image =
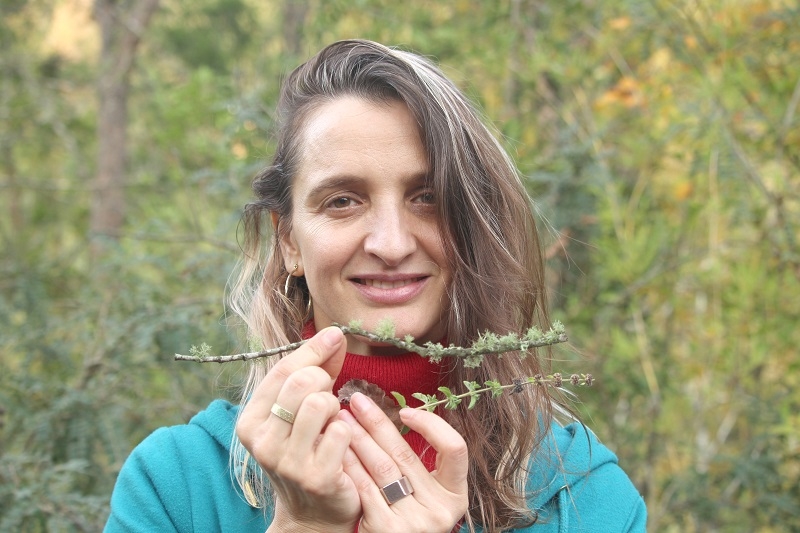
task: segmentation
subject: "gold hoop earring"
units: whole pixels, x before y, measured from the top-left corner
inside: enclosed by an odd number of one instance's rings
[[[290,280],[292,276],[292,275],[299,267],[297,263],[295,263],[292,270],[287,276],[284,287],[284,294],[288,299],[288,293]]]

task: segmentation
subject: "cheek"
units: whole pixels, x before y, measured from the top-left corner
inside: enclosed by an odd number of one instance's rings
[[[438,232],[436,229],[432,229],[428,237],[425,241],[427,250],[429,255],[441,270],[443,277],[449,282],[450,278],[448,262],[444,244]]]
[[[336,257],[333,257],[329,254],[319,254],[314,255],[306,265],[306,277],[314,280],[318,283],[324,284],[326,280],[338,274],[341,270],[343,262]],[[321,288],[325,289],[324,285]]]
[[[338,247],[336,244],[338,240],[333,232],[324,224],[312,219],[306,220],[301,218],[296,221],[293,227],[293,236],[299,256],[303,263],[304,270],[308,271],[317,269],[321,267],[322,263],[329,262],[330,258],[326,260],[326,254],[329,254]]]
[[[332,233],[329,225],[314,217],[299,217],[294,224],[295,232],[298,236],[299,241],[308,246],[315,246],[319,241],[319,239],[325,237],[327,233]]]
[[[348,258],[353,255],[352,250],[347,248],[340,238],[324,234],[306,234],[306,241],[300,246],[304,272],[309,288],[312,292],[325,291],[329,289],[333,280],[339,277]]]

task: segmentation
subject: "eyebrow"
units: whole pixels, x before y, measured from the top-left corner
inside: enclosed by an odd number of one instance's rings
[[[328,190],[343,188],[349,188],[364,181],[362,178],[358,178],[350,175],[336,175],[324,179],[310,190],[306,198],[315,198],[326,193]]]
[[[345,174],[343,175],[335,175],[325,178],[308,192],[307,198],[315,198],[326,193],[328,191],[341,188],[350,188],[364,183],[367,179],[351,175]],[[427,172],[420,172],[403,176],[402,181],[405,186],[416,184],[425,185],[430,184],[432,180]]]

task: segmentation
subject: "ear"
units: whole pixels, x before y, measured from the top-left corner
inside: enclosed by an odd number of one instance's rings
[[[296,243],[292,232],[279,232],[280,218],[277,212],[272,211],[270,214],[274,233],[277,238],[286,271],[295,276],[302,276],[303,272],[302,259],[299,248]],[[293,265],[298,265],[297,270]]]

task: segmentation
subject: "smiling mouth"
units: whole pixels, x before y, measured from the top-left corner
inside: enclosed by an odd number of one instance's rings
[[[404,287],[420,281],[425,278],[419,277],[421,278],[417,278],[389,281],[385,280],[367,279],[360,278],[353,280],[360,284],[381,289],[394,289]]]

